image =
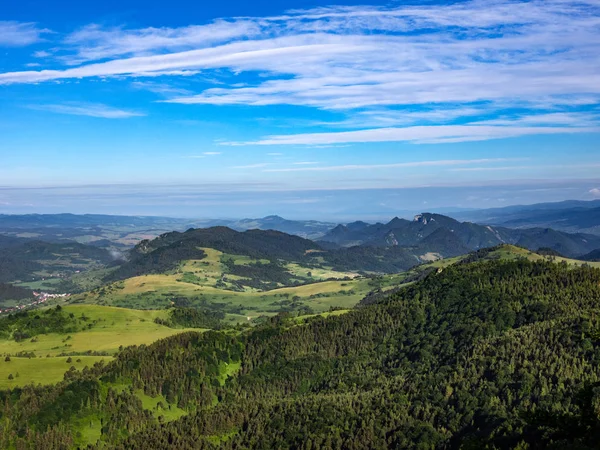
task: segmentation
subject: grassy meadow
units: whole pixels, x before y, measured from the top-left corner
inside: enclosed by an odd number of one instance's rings
[[[237,265],[268,264],[268,260],[257,260],[245,256],[225,254],[211,248],[202,248],[207,256],[201,260],[189,260],[182,262],[177,270],[170,273],[143,275],[116,282],[73,298],[73,303],[108,305],[139,309],[160,309],[171,305],[179,299],[186,299],[190,306],[200,306],[224,312],[227,320],[233,323],[247,322],[262,315],[274,315],[283,311],[303,311],[307,313],[322,313],[333,307],[352,308],[372,289],[394,284],[402,280],[404,275],[390,275],[377,280],[358,277],[356,273],[335,271],[326,267],[307,267],[294,263],[283,264],[298,285],[294,286],[281,285],[273,289],[263,290],[247,286],[240,287],[239,281],[248,279],[228,272],[226,261]]]
[[[175,329],[154,323],[155,318],[167,319],[169,311],[137,310],[95,305],[67,305],[62,308],[68,314],[73,313],[77,318],[86,317],[86,323],[93,324],[91,328],[66,335],[57,333],[42,334],[20,342],[10,339],[0,339],[0,388],[20,386],[32,383],[48,384],[62,380],[64,374],[72,365],[78,370],[102,360],[109,361],[121,346],[149,344],[157,340],[192,329]],[[14,355],[26,353],[32,357],[18,357]],[[87,355],[88,352],[95,352],[97,356]],[[6,356],[10,354],[10,361],[4,361]],[[13,374],[13,380],[8,380],[9,374]],[[66,362],[70,356],[71,363]]]
[[[403,285],[428,268],[443,268],[461,261],[463,257],[436,260],[416,267],[405,273],[360,278],[354,273],[337,272],[327,268],[315,268],[289,263],[285,268],[305,284],[296,286],[280,287],[264,291],[249,287],[234,291],[231,282],[237,277],[228,273],[225,259],[239,265],[266,263],[243,256],[227,255],[212,249],[204,249],[207,255],[206,259],[184,261],[174,273],[144,275],[116,282],[73,297],[63,307],[64,311],[91,324],[90,328],[69,334],[52,333],[39,335],[19,342],[11,339],[0,340],[0,388],[20,386],[31,383],[53,383],[61,380],[64,373],[72,366],[79,370],[100,360],[109,361],[121,346],[148,344],[189,329],[175,329],[155,323],[155,319],[168,320],[169,312],[166,308],[183,299],[188,307],[199,307],[224,313],[226,322],[231,324],[252,323],[260,316],[272,316],[287,310],[306,318],[312,315],[343,314],[353,307],[370,292],[377,289],[386,290]],[[584,262],[563,258],[542,256],[524,249],[506,245],[487,254],[484,259],[513,259],[526,258],[531,260],[550,259],[576,266]],[[237,367],[223,368],[223,379]],[[600,263],[587,263],[599,268]],[[8,354],[11,360],[3,361]],[[29,356],[18,358],[17,354]]]

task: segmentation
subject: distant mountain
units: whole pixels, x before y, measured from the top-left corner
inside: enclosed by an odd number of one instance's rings
[[[104,249],[74,242],[66,243],[50,243],[32,240],[25,240],[25,242],[0,249],[0,282],[6,282],[30,280],[34,278],[39,279],[49,275],[42,274],[55,273],[64,274],[86,269],[93,265],[106,265],[114,259],[110,252]]]
[[[128,216],[112,215],[90,214],[74,214],[66,213],[64,214],[36,214],[12,215],[0,214],[0,229],[13,228],[23,229],[42,228],[85,228],[103,226],[136,227],[155,226],[159,223],[163,225],[174,225],[183,222],[190,222],[190,219],[178,219],[162,217],[142,216]]]
[[[449,215],[459,220],[466,220],[479,223],[499,225],[511,228],[549,227],[561,231],[586,233],[600,235],[600,200],[592,201],[567,201],[555,203],[545,203],[530,205],[523,205],[454,213]]]
[[[465,247],[461,245],[455,245],[455,249],[445,249],[446,242],[436,242],[427,247],[417,245],[413,247],[391,247],[359,246],[344,248],[332,243],[318,243],[314,241],[272,230],[250,230],[241,232],[225,227],[213,227],[200,229],[191,229],[182,233],[178,232],[166,233],[155,239],[142,241],[128,253],[128,260],[124,262],[107,277],[106,282],[152,273],[162,273],[175,269],[181,261],[192,259],[203,259],[205,255],[202,248],[215,249],[227,254],[248,256],[252,258],[274,261],[298,262],[310,267],[326,267],[341,271],[389,273],[404,271],[426,260],[439,258],[441,255],[426,255],[431,251],[437,251],[440,247],[442,256],[464,253]]]
[[[467,222],[460,222],[450,217],[437,214],[426,213],[415,216],[413,221],[395,218],[386,224],[358,224],[338,225],[319,241],[334,243],[345,248],[357,245],[379,247],[417,247],[422,252],[438,253],[444,257],[453,256],[470,251],[505,243],[513,244],[533,250],[544,248],[552,249],[567,256],[574,257],[600,247],[600,237],[582,234],[571,234],[547,228],[519,229],[511,229],[504,227],[495,227]]]
[[[310,220],[288,220],[276,215],[271,215],[263,218],[255,219],[246,219],[231,221],[211,221],[212,225],[223,225],[238,231],[244,231],[253,229],[268,230],[274,230],[298,236],[309,239],[316,239],[323,236],[336,225],[333,223]]]
[[[93,214],[42,214],[8,215],[0,214],[0,236],[17,237],[24,237],[41,241],[58,243],[71,242],[76,242],[98,246],[116,248],[130,247],[144,238],[154,237],[166,232],[174,230],[184,230],[197,225],[194,221],[187,219],[180,219],[160,217],[103,215]],[[0,237],[0,249],[2,242]]]
[[[585,255],[579,257],[578,259],[584,260],[585,261],[596,262],[600,261],[600,249],[597,249]]]
[[[48,242],[57,242],[74,241],[98,246],[114,248],[132,246],[144,238],[153,238],[169,231],[182,231],[192,228],[208,228],[218,226],[224,226],[239,231],[255,229],[280,231],[310,239],[315,239],[321,237],[334,227],[336,223],[331,223],[312,220],[290,220],[274,215],[256,219],[196,219],[142,216],[126,216],[87,214],[42,214],[10,215],[0,214],[0,248],[5,245],[2,236],[17,237],[26,235],[31,238]]]
[[[243,255],[258,259],[298,261],[305,259],[310,251],[320,251],[320,247],[313,241],[296,236],[272,230],[250,230],[242,232],[236,231],[226,227],[221,226],[208,228],[190,229],[185,232],[173,232],[164,234],[155,239],[142,241],[129,252],[127,261],[111,274],[107,279],[114,280],[151,273],[159,273],[174,269],[182,260],[197,259],[203,259],[205,255],[201,248],[209,248],[233,255]]]

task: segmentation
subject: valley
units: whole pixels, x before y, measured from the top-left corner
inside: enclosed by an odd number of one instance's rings
[[[300,444],[302,430],[312,429],[309,439],[319,446],[335,445],[354,449],[350,436],[361,432],[373,446],[401,446],[405,436],[427,448],[456,440],[498,445],[497,432],[512,441],[538,439],[533,422],[520,423],[520,411],[532,403],[545,410],[557,398],[562,406],[552,406],[552,414],[579,414],[569,404],[571,396],[582,394],[582,383],[600,380],[595,365],[600,262],[594,260],[594,237],[534,229],[523,232],[456,221],[444,216],[422,214],[411,220],[396,219],[386,224],[355,223],[336,227],[315,241],[269,229],[237,231],[221,226],[172,231],[140,241],[114,258],[114,247],[92,247],[72,242],[50,243],[7,236],[2,241],[6,267],[0,291],[3,308],[30,302],[33,289],[69,293],[64,296],[48,296],[46,303],[0,316],[0,396],[10,392],[6,419],[15,424],[11,432],[0,431],[0,443],[44,440],[50,432],[68,448],[149,448],[148,443],[170,446],[171,435],[181,448],[252,447],[255,438],[272,448]],[[582,370],[552,372],[566,388],[563,397],[547,396],[555,381],[522,361],[535,359],[538,368],[552,358],[521,346],[538,340]],[[500,367],[509,365],[509,355],[522,362],[510,385]],[[478,384],[483,372],[510,397],[498,397],[494,386]],[[357,418],[357,413],[387,433],[385,437]],[[503,416],[500,426],[484,422],[488,414]],[[281,423],[301,424],[286,436]],[[371,401],[394,412],[384,417]],[[450,409],[449,419],[437,424],[437,417]],[[23,437],[32,423],[37,437]],[[477,420],[477,432],[468,431],[470,420]],[[558,334],[544,335],[560,322]],[[320,418],[322,409],[339,411]]]
[[[0,344],[3,353],[12,355],[0,364],[2,387],[13,391],[6,414],[14,421],[16,433],[26,425],[37,427],[38,440],[47,435],[43,428],[50,425],[54,436],[69,446],[140,448],[169,445],[171,438],[179,447],[211,448],[215,445],[251,446],[255,438],[273,448],[307,439],[300,430],[311,429],[309,439],[319,446],[330,440],[345,448],[355,448],[351,436],[359,432],[373,446],[398,446],[406,438],[423,446],[440,445],[455,438],[480,445],[539,441],[538,427],[544,427],[549,441],[563,435],[560,414],[573,414],[573,434],[587,420],[569,400],[576,394],[585,398],[584,384],[600,380],[596,364],[598,323],[594,316],[600,297],[600,270],[580,261],[541,255],[517,247],[504,245],[418,266],[407,273],[381,277],[383,289],[365,297],[357,307],[318,314],[280,313],[252,324],[227,325],[224,315],[198,315],[193,308],[130,309],[88,304],[73,304],[30,311],[3,323],[7,334]],[[203,280],[202,289],[223,279],[222,261],[233,256],[203,247],[209,261],[183,261],[179,267]],[[163,281],[177,284],[177,273],[170,275],[144,275],[121,281],[133,294],[147,277],[155,277],[154,289]],[[530,401],[551,416],[541,423],[520,414]],[[336,281],[324,281],[276,290],[304,289]],[[3,442],[19,442],[19,434],[0,433]],[[28,410],[31,397],[41,408],[20,416],[15,412]],[[46,385],[21,391],[14,388],[31,383]],[[239,258],[239,264],[257,264],[250,258]],[[440,414],[450,415],[439,426],[436,421]],[[212,323],[213,332],[196,325]],[[347,282],[357,283],[367,280],[356,276]],[[469,429],[472,420],[478,423],[476,432]],[[296,276],[306,270],[294,265]],[[30,352],[29,357],[16,356],[16,352]],[[490,414],[503,420],[485,421]],[[46,333],[50,326],[63,331]],[[374,432],[378,429],[388,430],[384,436]],[[327,291],[329,283],[317,290]]]

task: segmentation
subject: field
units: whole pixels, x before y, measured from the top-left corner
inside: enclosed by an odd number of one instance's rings
[[[75,302],[94,303],[132,308],[163,308],[184,298],[187,306],[199,306],[224,312],[231,322],[244,322],[262,315],[272,315],[285,311],[301,311],[305,314],[327,312],[331,307],[350,308],[354,306],[369,292],[374,289],[388,287],[401,283],[406,274],[380,276],[374,279],[364,278],[348,280],[316,282],[299,286],[279,288],[263,292],[251,289],[241,292],[189,283],[179,280],[177,275],[149,275],[132,278],[109,286],[102,293],[79,296],[74,299]]]
[[[334,308],[348,309],[353,307],[371,291],[400,286],[407,279],[414,279],[419,273],[430,268],[443,268],[461,261],[465,256],[437,260],[422,264],[405,273],[365,277],[359,277],[356,273],[334,271],[326,267],[307,267],[294,263],[281,264],[293,276],[292,280],[300,285],[278,287],[263,290],[237,283],[246,278],[229,273],[232,261],[236,266],[268,263],[243,256],[224,254],[213,249],[203,249],[207,255],[205,259],[184,261],[177,270],[170,273],[146,275],[130,278],[73,298],[74,303],[110,305],[138,309],[162,309],[173,304],[192,307],[200,307],[225,313],[227,321],[233,324],[251,322],[261,316],[270,316],[286,311],[304,315],[320,314]],[[559,262],[563,261],[574,266],[584,262],[565,258],[543,256],[515,246],[505,245],[487,254],[484,259],[511,259],[526,258],[533,260],[547,259]],[[588,263],[593,266],[600,267],[600,263]]]
[[[67,313],[72,313],[78,318],[82,316],[87,317],[87,323],[93,324],[91,329],[66,335],[54,333],[38,335],[35,339],[18,342],[11,340],[0,340],[0,386],[20,386],[31,382],[47,384],[62,380],[63,373],[73,365],[77,370],[101,360],[109,361],[121,346],[148,344],[160,339],[188,330],[171,328],[154,323],[155,318],[167,319],[168,311],[136,310],[93,305],[67,305],[62,308]],[[14,357],[21,352],[27,352],[31,357]],[[85,355],[88,351],[102,354],[97,356]],[[9,363],[4,361],[6,355],[11,355]],[[66,360],[71,355],[72,362],[67,365]],[[8,380],[9,374],[13,374],[14,380]]]
[[[579,266],[586,264],[591,267],[600,268],[600,262],[588,262],[569,258],[550,256],[543,256],[525,249],[519,247],[506,245],[492,253],[493,254],[502,259],[516,259],[520,257],[524,257],[532,261],[537,261],[542,260],[553,261],[559,263],[563,262],[570,265]]]
[[[139,309],[160,309],[184,301],[183,306],[200,306],[225,313],[228,320],[232,323],[248,322],[262,315],[272,315],[285,311],[296,311],[305,314],[326,312],[332,307],[352,308],[372,289],[393,284],[403,279],[403,275],[393,275],[378,279],[359,278],[357,274],[349,272],[339,272],[326,267],[307,267],[293,263],[281,263],[281,270],[286,271],[295,286],[286,286],[279,283],[269,282],[273,288],[264,290],[249,285],[255,280],[231,273],[232,267],[244,266],[265,267],[270,261],[252,259],[246,256],[230,255],[208,248],[203,248],[206,254],[205,259],[183,261],[177,270],[171,273],[136,276],[72,298],[72,303],[108,305]]]
[[[11,357],[10,361],[0,360],[0,389],[12,388],[29,384],[49,384],[58,382],[63,380],[64,373],[72,366],[79,370],[86,366],[92,366],[97,362],[103,360],[108,361],[112,357],[92,356],[79,356],[71,358],[73,362],[67,363],[68,357],[55,357],[47,358],[43,357],[33,358]],[[12,373],[13,379],[8,379]]]
[[[109,360],[123,346],[147,344],[186,330],[171,328],[155,323],[155,319],[167,319],[169,313],[165,308],[174,305],[201,308],[224,313],[229,324],[252,323],[261,316],[269,316],[288,311],[303,317],[318,314],[341,314],[352,308],[370,292],[379,289],[384,291],[415,280],[420,273],[430,268],[442,269],[460,261],[465,257],[460,257],[438,260],[418,266],[405,273],[367,277],[359,277],[351,273],[336,272],[326,268],[315,268],[289,263],[284,267],[294,276],[303,277],[306,284],[277,288],[264,291],[246,286],[241,290],[233,290],[232,279],[241,278],[227,272],[226,259],[236,265],[267,264],[244,256],[226,255],[212,249],[204,249],[207,255],[206,259],[183,261],[178,270],[171,273],[140,276],[117,282],[71,298],[63,308],[65,312],[74,314],[77,318],[85,317],[92,328],[67,335],[52,333],[17,342],[13,340],[0,340],[0,387],[13,387],[33,382],[50,383],[60,380],[67,369],[72,365],[79,369],[100,360]],[[581,261],[562,258],[545,257],[514,246],[503,246],[485,255],[485,259],[510,259],[526,258],[532,260],[549,259],[574,265],[582,265]],[[3,361],[6,354],[11,356],[10,362]],[[69,355],[73,358],[70,364],[65,363]],[[32,358],[16,357],[25,353]],[[235,368],[224,368],[224,374]],[[599,268],[600,263],[588,263]],[[7,380],[11,373],[14,379]]]

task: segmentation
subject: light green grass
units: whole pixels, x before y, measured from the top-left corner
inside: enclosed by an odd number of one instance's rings
[[[271,316],[283,311],[306,312],[306,308],[317,314],[329,311],[332,307],[346,309],[352,308],[372,290],[380,289],[384,291],[404,285],[406,279],[430,268],[442,269],[463,260],[465,256],[438,260],[418,266],[405,273],[377,276],[373,278],[356,277],[352,272],[334,272],[326,267],[318,269],[304,267],[299,264],[289,263],[285,266],[299,279],[303,279],[307,284],[264,291],[248,288],[243,291],[230,290],[227,278],[231,281],[236,277],[225,274],[226,266],[221,262],[226,258],[232,258],[238,264],[247,264],[257,261],[238,255],[228,255],[210,248],[203,248],[207,256],[203,260],[184,261],[176,273],[147,275],[131,278],[105,287],[101,293],[97,291],[77,297],[73,300],[91,304],[117,305],[130,308],[147,309],[163,308],[170,305],[175,298],[183,297],[189,300],[191,306],[197,306],[225,313],[228,323],[250,323],[259,316]],[[524,257],[535,260],[547,258],[517,247],[506,245],[487,255],[484,259],[516,259]],[[555,259],[579,266],[583,262],[562,258]],[[334,281],[310,281],[324,278],[341,278]],[[224,282],[226,287],[216,287],[217,281]],[[600,267],[600,263],[590,263],[595,266]],[[308,277],[310,271],[311,279],[301,277]]]
[[[31,383],[44,385],[56,383],[63,380],[64,374],[72,366],[79,370],[86,366],[91,367],[97,362],[103,360],[109,362],[113,357],[81,356],[74,356],[71,363],[67,363],[67,357],[35,358],[25,358],[11,357],[11,361],[7,362],[2,357],[0,360],[0,389],[12,388],[26,385]],[[15,379],[12,380],[7,379],[11,373]]]
[[[87,316],[85,323],[93,323],[92,329],[72,333],[69,335],[53,333],[36,336],[33,343],[30,339],[20,342],[12,340],[0,340],[0,378],[0,388],[21,386],[32,383],[37,384],[51,384],[62,380],[65,372],[72,366],[79,370],[86,366],[92,366],[95,362],[103,360],[109,362],[121,346],[148,344],[185,331],[203,331],[199,329],[172,329],[154,322],[155,318],[168,319],[168,311],[138,310],[92,305],[64,305],[62,310],[77,317]],[[57,356],[62,353],[85,353],[89,351],[106,353],[110,356],[97,356],[77,355],[71,356],[72,363],[67,363],[68,356]],[[14,355],[20,352],[34,353],[35,357],[30,359],[12,356],[9,362],[4,361],[4,354]],[[13,374],[14,380],[8,380],[9,374]]]
[[[226,363],[224,362],[220,363],[219,370],[220,371],[218,379],[222,387],[226,382],[228,378],[233,376],[240,370],[241,366],[241,361],[236,362]]]
[[[327,280],[331,278],[342,279],[347,277],[350,278],[354,278],[358,277],[358,274],[353,272],[344,272],[336,271],[330,268],[322,267],[324,268],[315,268],[305,267],[299,264],[293,263],[289,263],[284,266],[289,272],[299,277],[318,281]]]
[[[84,353],[88,351],[116,353],[121,346],[149,344],[159,339],[171,336],[192,329],[172,329],[154,322],[155,318],[167,319],[169,311],[139,310],[93,305],[67,305],[62,308],[67,313],[72,313],[77,317],[84,316],[88,318],[87,323],[96,322],[91,329],[70,334],[70,338],[63,334],[53,333],[36,336],[35,342],[28,340],[17,342],[13,340],[0,340],[0,354],[15,354],[19,352],[33,352],[37,356],[56,356],[62,353]]]
[[[84,417],[80,417],[72,421],[71,425],[73,429],[80,433],[81,436],[76,439],[78,445],[86,446],[89,444],[95,444],[102,436],[101,430],[102,426],[100,418],[93,414],[91,414]]]
[[[80,296],[73,297],[72,301],[88,304],[113,305],[139,309],[154,308],[163,308],[170,305],[174,299],[184,297],[190,300],[193,305],[214,307],[227,314],[227,320],[233,323],[247,322],[261,315],[273,315],[279,312],[306,306],[318,313],[328,311],[332,306],[350,308],[357,304],[372,287],[367,280],[359,279],[355,273],[334,271],[330,268],[310,268],[291,263],[286,264],[286,268],[300,280],[309,283],[300,286],[286,287],[265,291],[247,287],[242,291],[231,282],[242,278],[227,273],[227,267],[222,261],[231,259],[237,264],[266,263],[266,260],[256,260],[245,256],[225,254],[211,248],[201,248],[206,254],[205,259],[183,261],[175,273],[155,274],[133,277]],[[338,281],[318,281],[337,277]]]
[[[600,262],[590,262],[578,260],[570,258],[547,256],[540,255],[522,248],[510,245],[506,245],[490,254],[494,255],[502,259],[508,260],[522,258],[524,257],[532,261],[537,261],[544,260],[559,263],[563,262],[575,266],[581,266],[585,264],[596,268],[600,268]]]
[[[184,410],[179,408],[175,405],[170,405],[162,394],[155,397],[152,397],[146,394],[141,390],[136,390],[135,394],[142,402],[143,408],[152,412],[155,417],[163,416],[165,422],[176,420],[188,413]],[[159,403],[162,403],[163,407],[159,407]]]

